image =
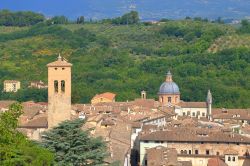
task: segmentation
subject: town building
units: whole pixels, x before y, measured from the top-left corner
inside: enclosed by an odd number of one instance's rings
[[[31,81],[29,87],[30,88],[43,89],[49,88],[48,87],[44,82],[40,80],[41,81]]]
[[[148,162],[147,155],[147,149],[154,148],[158,146],[163,146],[167,148],[173,148],[177,150],[178,156],[178,161],[192,161],[192,164],[196,166],[207,166],[209,159],[216,156],[221,158],[225,160],[225,163],[233,162],[233,163],[238,165],[242,165],[247,163],[250,164],[249,152],[250,148],[250,138],[242,136],[239,134],[228,132],[224,132],[220,130],[201,128],[193,127],[195,128],[179,127],[172,128],[167,128],[162,130],[152,131],[144,134],[142,133],[139,138],[140,142],[140,165],[146,166]]]
[[[106,92],[101,94],[96,94],[91,100],[91,104],[103,103],[114,102],[115,102],[115,98],[116,94],[110,92]]]
[[[21,84],[20,81],[14,80],[5,80],[4,83],[4,90],[2,91],[7,92],[16,92],[21,88]]]

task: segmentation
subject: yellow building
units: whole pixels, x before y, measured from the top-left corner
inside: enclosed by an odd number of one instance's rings
[[[14,80],[5,80],[4,83],[4,92],[16,92],[20,89],[21,85],[20,81]]]
[[[56,126],[63,121],[72,119],[71,118],[71,68],[72,64],[69,63],[63,58],[59,55],[58,60],[47,65],[48,69],[48,127],[51,128]]]
[[[96,94],[93,98],[92,97],[91,104],[104,103],[111,102],[115,102],[115,98],[116,94],[108,92],[100,94]]]

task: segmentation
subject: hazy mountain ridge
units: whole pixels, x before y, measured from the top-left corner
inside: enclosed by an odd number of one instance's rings
[[[194,17],[205,17],[211,19],[216,19],[217,17],[230,18],[236,19],[243,18],[250,16],[250,1],[246,0],[188,0],[174,0],[176,1],[168,0],[157,0],[157,2],[154,0],[107,0],[104,1],[100,0],[74,0],[74,2],[67,0],[55,0],[51,1],[47,0],[39,0],[35,1],[31,0],[22,1],[16,0],[11,1],[3,0],[0,5],[0,9],[21,10],[30,10],[43,13],[48,17],[56,15],[65,15],[70,18],[74,19],[78,16],[83,15],[88,18],[97,19],[119,16],[131,10],[135,10],[139,11],[142,19],[147,20],[153,20],[157,19],[166,18],[176,19],[183,18],[187,16]]]

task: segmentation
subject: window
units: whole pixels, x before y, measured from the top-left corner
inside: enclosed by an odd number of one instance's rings
[[[16,91],[16,84],[13,84],[13,91]]]
[[[192,116],[195,117],[195,112],[194,113],[193,111]]]
[[[209,155],[209,150],[206,150],[206,155]]]
[[[192,154],[191,150],[189,150],[189,154]]]
[[[228,157],[228,161],[231,161],[231,157]]]
[[[168,102],[171,103],[171,97],[168,97]]]
[[[55,68],[53,69],[57,70],[57,68]]]
[[[178,97],[176,97],[175,100],[176,104],[178,101]]]
[[[182,149],[181,152],[182,155],[184,153]]]
[[[187,115],[185,114],[187,113],[183,112],[183,116]]]
[[[54,81],[54,90],[57,94],[58,90],[58,81],[56,81],[58,80]]]
[[[205,117],[205,113],[202,113],[202,116]]]
[[[145,166],[147,166],[147,159],[145,159]]]
[[[63,71],[65,68],[62,68]]]
[[[216,152],[216,155],[219,156],[221,154],[218,152]]]
[[[200,115],[200,111],[198,111],[197,114],[198,117]]]
[[[61,82],[61,91],[64,92],[65,92],[65,81],[63,79]]]
[[[187,113],[188,117],[190,115],[190,111],[188,111]]]
[[[199,154],[198,150],[195,150],[195,154]]]
[[[232,161],[235,161],[235,157],[232,157]]]
[[[161,97],[161,101],[163,104],[163,97]]]
[[[184,150],[184,154],[187,154],[187,150]]]

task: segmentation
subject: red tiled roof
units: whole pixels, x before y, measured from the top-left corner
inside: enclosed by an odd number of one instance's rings
[[[72,65],[72,64],[67,62],[64,58],[58,58],[58,60],[50,63],[46,65],[48,66],[46,67],[71,67]]]
[[[246,120],[250,120],[250,113],[249,115],[250,109],[213,109],[212,112],[213,118],[216,119],[231,119]]]
[[[47,117],[46,115],[42,115],[42,116],[35,117],[35,118],[31,120],[26,123],[20,125],[19,128],[48,128],[48,124]]]
[[[146,141],[169,141],[188,142],[221,142],[246,143],[250,143],[250,138],[243,136],[242,136],[238,134],[224,133],[220,131],[215,131],[209,130],[207,135],[205,136],[200,136],[197,132],[197,128],[188,128],[182,127],[184,128],[175,128],[164,131],[157,131],[149,133],[150,134],[142,135],[139,140]]]
[[[105,98],[111,100],[113,100],[115,98],[116,94],[110,92],[106,92],[101,94],[96,94],[93,98],[92,100],[98,98]]]
[[[182,107],[185,108],[206,108],[207,107],[207,103],[205,102],[186,102],[182,101],[178,104],[177,105]]]
[[[216,158],[212,158],[208,160],[208,162],[207,166],[227,166],[227,164],[219,158],[217,156]]]

